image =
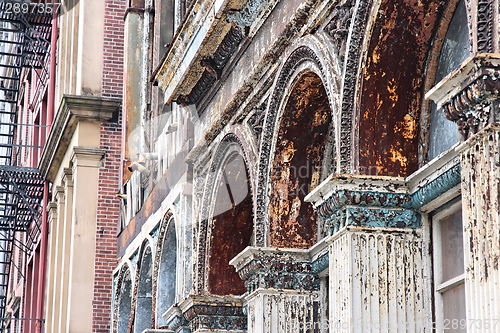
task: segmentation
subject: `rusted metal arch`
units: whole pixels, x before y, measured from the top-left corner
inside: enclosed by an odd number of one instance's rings
[[[270,172],[279,128],[284,109],[288,96],[287,90],[293,85],[294,79],[298,76],[297,70],[304,74],[306,71],[313,72],[321,79],[329,98],[330,107],[333,109],[332,97],[330,96],[326,71],[327,66],[324,59],[317,52],[307,45],[295,45],[288,57],[284,59],[274,82],[270,99],[266,111],[259,152],[257,178],[255,182],[256,186],[255,229],[255,246],[269,246],[268,222],[269,188]],[[330,133],[334,135],[334,122],[332,122]],[[333,141],[331,149],[335,150],[335,144]],[[335,118],[334,113],[331,118]]]
[[[228,133],[221,141],[215,150],[207,177],[203,187],[203,192],[200,212],[200,216],[197,222],[198,226],[198,240],[195,245],[196,257],[196,261],[194,264],[195,272],[193,284],[194,290],[199,294],[203,294],[208,287],[208,260],[209,244],[208,239],[210,234],[211,220],[215,202],[213,199],[216,195],[214,186],[218,180],[218,174],[220,170],[224,165],[228,158],[234,154],[240,154],[245,162],[246,171],[250,178],[249,184],[251,193],[253,193],[252,186],[253,182],[248,167],[249,163],[248,156],[240,139],[235,133]],[[255,231],[255,223],[253,227]]]

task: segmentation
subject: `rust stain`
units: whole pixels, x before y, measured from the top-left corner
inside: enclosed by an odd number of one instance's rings
[[[218,185],[215,207],[221,208],[228,207],[227,211],[223,208],[221,213],[214,217],[212,221],[211,248],[209,261],[208,290],[210,294],[221,295],[240,295],[246,292],[246,287],[234,268],[228,262],[250,244],[253,228],[252,201],[248,175],[245,165],[241,156],[237,155],[229,159],[224,169],[222,177]],[[238,200],[242,193],[246,195],[242,201]]]
[[[331,111],[326,92],[320,79],[316,74],[306,73],[296,83],[286,105],[279,130],[276,151],[274,156],[270,202],[270,237],[272,246],[291,248],[308,248],[316,242],[316,216],[310,203],[304,202],[304,197],[319,184],[321,167],[324,149],[327,141],[328,131],[331,120]]]
[[[418,130],[426,59],[445,3],[440,0],[383,0],[374,26],[362,83],[359,124],[359,172],[363,173],[376,167],[380,175],[395,176],[407,176],[418,168]]]

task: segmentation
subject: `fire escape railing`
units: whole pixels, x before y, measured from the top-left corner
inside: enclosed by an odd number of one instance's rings
[[[0,331],[6,327],[5,317],[9,286],[9,275],[12,268],[18,269],[22,277],[23,267],[17,267],[17,263],[13,259],[14,247],[30,256],[36,242],[35,238],[40,232],[44,182],[36,168],[15,166],[19,159],[15,156],[24,148],[33,148],[26,142],[16,142],[16,135],[18,126],[26,126],[31,124],[19,124],[18,120],[19,112],[30,112],[17,108],[23,104],[19,102],[22,76],[23,69],[32,69],[37,76],[39,81],[45,84],[49,73],[46,66],[49,53],[52,22],[52,14],[35,10],[14,10],[13,3],[24,4],[26,0],[0,0],[0,322]],[[15,236],[20,233],[26,233],[21,237]]]

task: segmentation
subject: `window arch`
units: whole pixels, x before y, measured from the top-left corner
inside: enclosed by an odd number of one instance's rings
[[[153,267],[152,262],[153,262],[151,249],[150,246],[146,246],[143,253],[139,269],[139,272],[137,288],[137,295],[135,315],[135,332],[141,333],[146,329],[150,329],[152,326],[152,280]]]
[[[130,270],[126,269],[123,274],[123,277],[119,285],[118,294],[117,310],[116,315],[117,315],[116,330],[115,332],[120,333],[127,333],[130,319],[131,312],[132,296],[132,280]]]
[[[284,110],[279,127],[271,174],[271,191],[269,205],[270,246],[293,248],[307,248],[315,244],[317,237],[316,215],[311,204],[304,201],[305,196],[318,185],[324,176],[323,168],[325,149],[327,145],[332,114],[327,93],[320,77],[312,72],[307,72],[300,75],[293,85]]]
[[[216,295],[240,295],[246,292],[244,283],[229,262],[232,259],[244,249],[250,245],[253,231],[253,208],[249,174],[243,154],[238,144],[230,144],[222,161],[215,185],[214,200],[211,222],[209,243],[208,275],[207,281],[208,293]]]
[[[164,328],[167,324],[162,315],[176,302],[176,296],[177,248],[177,241],[175,223],[174,218],[169,214],[162,223],[166,223],[166,230],[160,235],[161,239],[160,255],[159,259],[159,265],[157,277],[156,296],[156,324],[157,328]]]

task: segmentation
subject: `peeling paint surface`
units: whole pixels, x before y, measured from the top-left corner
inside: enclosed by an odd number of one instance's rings
[[[243,158],[239,155],[233,155],[228,161],[222,173],[222,177],[219,181],[215,206],[218,211],[223,211],[214,217],[212,222],[211,249],[209,261],[208,287],[210,294],[223,295],[242,295],[246,290],[244,284],[232,266],[227,263],[250,244],[253,227],[252,202],[248,176]]]
[[[324,148],[327,141],[328,131],[331,120],[331,113],[326,92],[319,77],[312,73],[306,73],[296,82],[286,105],[279,129],[271,181],[272,185],[270,199],[270,237],[272,246],[296,248],[306,248],[312,246],[316,239],[316,216],[310,203],[304,202],[304,197],[319,184]]]
[[[376,167],[378,175],[397,176],[407,176],[416,170],[418,166],[417,152],[419,113],[422,96],[424,69],[432,38],[437,27],[443,6],[443,1],[433,0],[387,0],[382,2],[373,30],[363,77],[359,115],[359,165],[361,173]]]

